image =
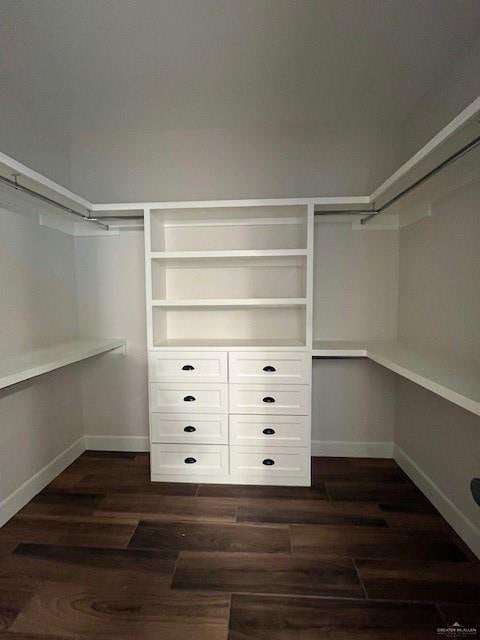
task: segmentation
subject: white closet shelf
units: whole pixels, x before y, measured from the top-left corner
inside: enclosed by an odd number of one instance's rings
[[[151,252],[149,256],[153,259],[175,259],[218,258],[277,257],[307,256],[307,249],[271,249],[269,250],[223,250],[201,251],[177,251]]]
[[[160,300],[156,299],[152,300],[152,306],[157,307],[250,307],[291,307],[304,306],[308,303],[306,298],[251,298],[239,299],[191,299],[169,300]]]
[[[315,341],[314,339],[312,353],[313,357],[367,357],[367,351],[364,343],[349,341]]]
[[[224,339],[168,339],[155,344],[153,350],[171,349],[182,350],[210,350],[215,349],[240,350],[257,349],[268,350],[279,350],[306,349],[305,343],[300,340],[290,339],[270,339],[266,338],[230,339],[226,338]]]
[[[386,368],[463,408],[475,414],[480,416],[480,366],[474,362],[455,358],[450,356],[426,352],[398,343],[367,342],[362,343],[346,342],[323,341],[313,343],[312,355],[318,357],[366,357]]]
[[[28,350],[18,354],[6,356],[0,360],[0,389],[13,385],[28,379],[36,377],[54,370],[112,350],[121,349],[125,354],[126,340],[122,339],[78,339],[44,348]]]

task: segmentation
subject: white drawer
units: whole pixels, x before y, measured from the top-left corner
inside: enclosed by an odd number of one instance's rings
[[[213,445],[152,444],[151,449],[151,473],[170,475],[174,474],[191,475],[193,480],[195,476],[216,475],[223,475],[228,474],[228,446]]]
[[[238,414],[275,414],[308,415],[310,406],[310,387],[299,385],[281,385],[275,386],[266,384],[258,385],[248,385],[233,384],[229,385],[230,393],[230,412]]]
[[[304,447],[308,446],[310,440],[309,417],[305,416],[292,416],[240,415],[231,415],[229,422],[230,444],[235,445],[251,445]]]
[[[177,413],[228,413],[228,384],[219,384],[197,383],[150,383],[150,408],[152,412]]]
[[[262,383],[267,381],[276,384],[309,384],[311,379],[312,362],[311,354],[290,352],[233,352],[229,353],[229,381],[236,383]]]
[[[227,353],[223,352],[149,352],[149,382],[213,382],[227,382]]]
[[[232,476],[237,476],[240,482],[241,477],[247,478],[253,476],[264,478],[280,476],[308,476],[310,472],[310,462],[309,449],[295,448],[273,448],[266,445],[253,447],[230,446],[230,471]]]
[[[228,416],[223,414],[203,415],[152,413],[150,417],[151,439],[152,443],[165,443],[228,444]]]

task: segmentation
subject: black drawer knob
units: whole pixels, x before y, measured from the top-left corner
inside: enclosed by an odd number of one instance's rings
[[[271,459],[267,458],[262,461],[262,464],[267,466],[271,466],[275,464],[275,461]]]
[[[276,368],[270,365],[266,365],[268,366],[263,367],[263,371],[268,372],[276,372]]]
[[[264,397],[262,401],[265,403],[275,403],[275,399],[273,397],[267,396],[268,397]]]
[[[188,395],[183,398],[183,400],[186,402],[192,402],[196,400],[196,398],[194,396]]]
[[[271,428],[267,428],[263,429],[263,434],[267,435],[271,435],[275,434],[275,430]]]
[[[184,371],[190,371],[194,370],[194,366],[187,364],[182,367],[183,372]]]
[[[188,433],[192,433],[196,431],[196,428],[193,426],[186,426],[184,429],[184,431]]]
[[[193,457],[188,457],[183,461],[187,464],[193,464],[197,462],[197,460]]]

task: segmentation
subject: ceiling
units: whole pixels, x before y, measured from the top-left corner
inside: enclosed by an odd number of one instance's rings
[[[3,86],[14,85],[38,107],[54,113],[59,123],[74,132],[93,130],[113,121],[118,127],[143,118],[158,130],[210,127],[239,127],[286,123],[304,127],[316,123],[344,124],[403,121],[424,95],[436,85],[480,33],[480,2],[476,0],[0,0],[0,81]]]

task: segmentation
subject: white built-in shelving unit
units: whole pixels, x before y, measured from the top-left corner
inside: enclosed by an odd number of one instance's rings
[[[300,200],[207,202],[157,204],[145,208],[145,235],[147,326],[149,357],[150,425],[152,460],[152,480],[307,485],[310,481],[310,437],[313,241],[314,203]]]
[[[179,203],[158,204],[145,210],[148,349],[210,347],[286,349],[311,347],[312,281],[313,249],[313,205],[293,201],[243,201],[204,203],[188,203],[182,208]]]

